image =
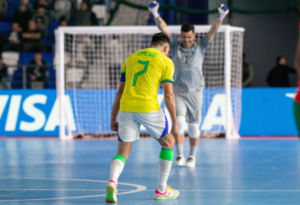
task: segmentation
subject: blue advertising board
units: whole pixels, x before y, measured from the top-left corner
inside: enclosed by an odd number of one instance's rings
[[[56,96],[56,90],[0,90],[0,136],[58,136],[59,130],[59,113],[58,104]],[[296,127],[293,115],[292,106],[295,88],[286,89],[256,88],[251,88],[242,90],[242,113],[241,124],[239,132],[240,135],[297,135]],[[110,132],[109,120],[113,102],[116,94],[116,90],[77,90],[75,91],[67,90],[65,99],[66,103],[66,113],[68,117],[68,122],[72,130],[78,132],[101,132],[106,133]],[[225,99],[224,90],[220,89],[205,89],[203,93],[205,97],[202,113],[201,131],[216,130],[224,130],[225,120]],[[158,100],[163,109],[165,108],[162,91],[159,90]],[[140,131],[146,131],[143,127]]]
[[[242,113],[241,126],[239,132],[240,135],[298,135],[296,125],[293,114],[293,103],[295,95],[296,89],[297,88],[244,88],[242,94]]]

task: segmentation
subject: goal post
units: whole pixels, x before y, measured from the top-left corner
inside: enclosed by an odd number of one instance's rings
[[[160,32],[156,26],[128,26],[124,27],[59,27],[55,34],[56,40],[55,64],[57,70],[56,85],[59,107],[59,137],[63,140],[72,138],[72,133],[87,134],[113,135],[109,128],[110,114],[114,98],[119,84],[120,70],[122,64],[129,55],[136,51],[149,47],[151,42],[151,37],[156,33]],[[227,139],[239,138],[238,132],[241,118],[242,53],[244,28],[234,27],[227,25],[222,25],[205,54],[203,65],[203,73],[205,81],[205,86],[203,94],[202,122],[200,127],[201,133],[214,135],[224,133]],[[210,26],[195,26],[196,41],[201,40],[209,30]],[[167,26],[175,39],[179,38],[180,32],[180,26]],[[159,89],[158,103],[164,108],[162,89]],[[143,133],[145,128],[141,128]]]

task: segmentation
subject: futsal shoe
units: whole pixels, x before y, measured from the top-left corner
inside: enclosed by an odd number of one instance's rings
[[[155,190],[155,192],[154,199],[159,200],[168,200],[175,199],[179,196],[180,192],[178,190],[174,190],[174,189],[167,185],[165,193],[162,193],[157,190]]]
[[[108,185],[106,187],[106,194],[105,201],[108,203],[116,203],[117,201],[117,196],[116,196],[118,192],[117,190],[117,186],[115,182],[112,180],[111,179],[108,183]]]
[[[196,161],[195,157],[193,157],[189,156],[187,160],[186,165],[187,167],[194,168],[195,167],[195,163]]]
[[[176,165],[179,166],[185,166],[186,165],[185,160],[185,158],[180,156],[178,156],[176,160]]]

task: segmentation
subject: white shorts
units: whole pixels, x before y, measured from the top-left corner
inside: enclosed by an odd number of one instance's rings
[[[150,136],[156,139],[163,137],[168,134],[168,122],[164,112],[162,109],[158,110],[159,111],[149,113],[145,113],[125,112],[120,112],[119,115],[119,134],[118,139],[119,141],[128,142],[132,142],[139,139],[140,135],[140,126],[143,125],[146,129]]]

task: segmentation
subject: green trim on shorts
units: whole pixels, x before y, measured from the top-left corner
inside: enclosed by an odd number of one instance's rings
[[[294,114],[296,122],[297,127],[299,132],[299,138],[300,136],[300,103],[296,101],[294,101]]]
[[[126,71],[121,71],[121,73],[126,73]]]
[[[166,149],[162,148],[160,154],[159,158],[164,160],[173,161],[173,153],[174,153],[173,149]]]
[[[126,158],[122,155],[118,155],[114,158],[113,159],[112,161],[116,159],[117,159],[121,160],[124,164],[125,166]]]

